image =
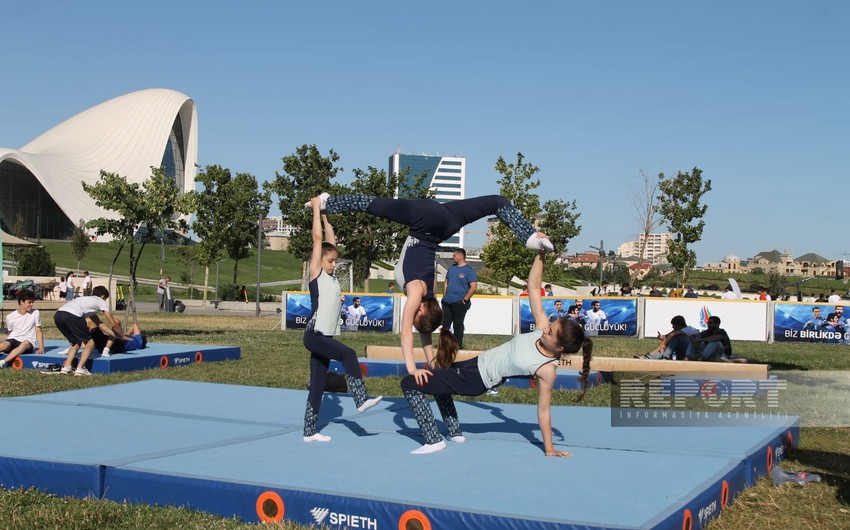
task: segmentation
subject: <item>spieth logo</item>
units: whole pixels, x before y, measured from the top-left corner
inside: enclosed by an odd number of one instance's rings
[[[37,369],[40,368],[48,368],[52,365],[55,364],[50,362],[36,361],[32,361],[31,364],[32,367]]]
[[[339,526],[349,529],[357,529],[378,530],[377,519],[354,514],[349,514],[332,512],[327,508],[314,507],[309,511],[317,525],[322,525],[327,520],[326,525]]]
[[[316,524],[321,525],[329,513],[329,509],[315,507],[310,510],[310,512]]]
[[[712,517],[716,514],[717,510],[717,502],[716,500],[707,505],[700,509],[698,513],[698,518],[700,522],[700,527],[704,526],[708,521]]]
[[[187,357],[178,357],[173,359],[173,363],[176,365],[188,364],[192,362],[192,359]]]

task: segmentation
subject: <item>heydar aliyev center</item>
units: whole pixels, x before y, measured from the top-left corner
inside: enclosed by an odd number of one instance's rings
[[[68,238],[77,222],[102,217],[114,217],[115,213],[98,207],[83,189],[81,182],[92,184],[99,179],[101,170],[122,175],[130,182],[143,182],[151,176],[151,167],[164,167],[167,175],[174,178],[182,192],[193,190],[197,155],[197,112],[192,100],[181,92],[165,89],[147,89],[120,96],[84,111],[61,123],[19,149],[0,148],[0,221],[6,233],[22,213],[26,228],[26,236],[31,238],[62,239]]]

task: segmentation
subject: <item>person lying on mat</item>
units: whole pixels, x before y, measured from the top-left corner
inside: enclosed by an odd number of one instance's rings
[[[400,330],[401,347],[408,373],[414,375],[418,382],[427,381],[430,370],[417,368],[414,357],[413,327],[417,329],[426,358],[432,360],[431,333],[443,323],[443,313],[435,295],[436,275],[435,257],[439,244],[455,234],[466,225],[486,217],[495,215],[531,250],[554,251],[552,243],[535,229],[506,198],[496,195],[478,197],[441,203],[431,199],[405,199],[383,198],[364,195],[331,195],[324,193],[319,196],[321,209],[329,214],[363,212],[408,226],[408,234],[394,273],[396,283],[401,286],[406,296]]]
[[[458,346],[452,334],[443,328],[440,333],[437,351],[428,378],[420,378],[416,375],[409,375],[401,380],[401,387],[420,428],[425,444],[410,454],[427,454],[446,449],[446,444],[438,430],[435,419],[425,394],[434,396],[447,429],[450,442],[465,443],[452,395],[477,396],[498,385],[505,378],[517,376],[534,376],[538,392],[537,414],[546,456],[570,456],[571,452],[556,450],[553,445],[550,405],[561,355],[582,350],[583,362],[580,379],[583,391],[579,399],[583,397],[590,368],[593,343],[585,334],[582,326],[567,315],[550,323],[544,309],[540,289],[544,264],[544,251],[539,251],[535,257],[528,276],[529,301],[535,322],[534,331],[517,336],[505,344],[486,351],[474,358],[455,363]]]
[[[137,324],[133,324],[126,332],[122,331],[121,321],[114,317],[115,323],[111,328],[101,321],[96,315],[93,315],[87,318],[87,324],[91,333],[92,338],[95,342],[95,348],[101,352],[101,357],[108,357],[112,354],[128,352],[146,348],[147,342],[147,338],[140,328]]]

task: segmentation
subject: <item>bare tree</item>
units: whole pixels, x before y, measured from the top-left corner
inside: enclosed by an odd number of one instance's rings
[[[637,278],[641,271],[646,260],[646,250],[650,234],[661,224],[663,220],[659,212],[658,178],[651,178],[641,169],[640,176],[643,180],[643,189],[635,193],[632,198],[637,220],[642,228],[643,239],[640,243],[640,247],[637,267],[629,273],[629,285],[633,287]]]

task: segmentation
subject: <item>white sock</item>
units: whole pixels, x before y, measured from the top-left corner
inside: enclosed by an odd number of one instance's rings
[[[444,450],[447,448],[445,441],[441,441],[434,444],[424,444],[419,448],[410,452],[410,454],[418,455],[423,454],[429,454]]]
[[[455,443],[463,443],[467,442],[465,437],[461,435],[462,436],[455,436],[449,437],[449,440]]]
[[[311,436],[304,436],[303,438],[304,442],[330,442],[332,437],[323,435],[319,433],[317,433]]]
[[[548,238],[539,238],[536,233],[530,236],[526,243],[526,248],[533,250],[543,250],[549,252],[553,252],[554,248],[551,242]]]
[[[368,400],[363,403],[357,410],[361,413],[365,412],[376,405],[382,400],[382,396],[378,396]]]
[[[5,368],[6,364],[6,361],[4,360],[0,360],[0,369]]]

